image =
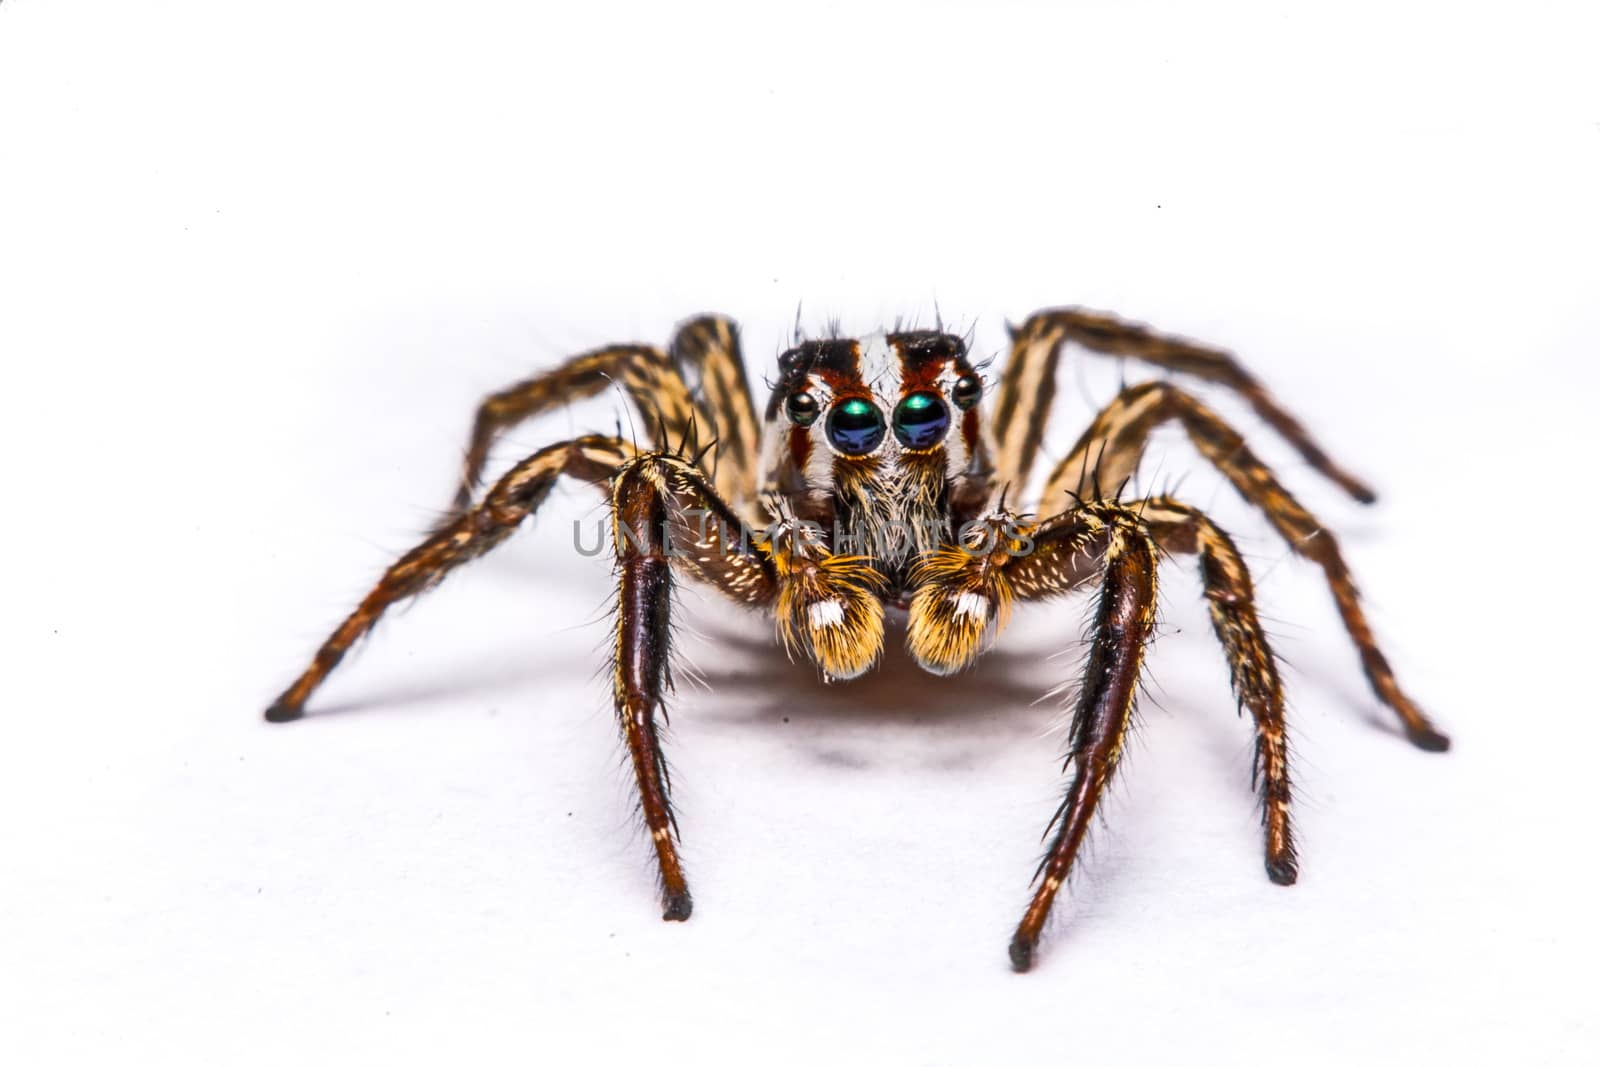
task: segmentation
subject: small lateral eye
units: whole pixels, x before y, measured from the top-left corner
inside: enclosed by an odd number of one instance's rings
[[[818,402],[811,393],[802,391],[790,394],[786,400],[785,409],[790,420],[798,426],[803,427],[811,425],[817,419],[820,409]]]
[[[981,399],[983,388],[981,381],[976,375],[969,374],[963,376],[956,381],[952,390],[952,398],[957,407],[963,410],[969,409]]]

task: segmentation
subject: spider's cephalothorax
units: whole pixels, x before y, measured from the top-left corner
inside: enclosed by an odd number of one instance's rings
[[[763,470],[765,493],[791,501],[793,514],[835,532],[835,551],[853,550],[872,557],[898,591],[905,588],[911,563],[953,535],[952,519],[982,507],[990,488],[989,449],[984,446],[978,403],[983,388],[959,338],[936,332],[877,334],[865,339],[812,341],[788,351],[779,359],[779,377],[767,405]]]
[[[1168,496],[1120,499],[1157,425],[1172,421],[1301,556],[1321,567],[1369,681],[1418,747],[1441,752],[1449,743],[1401,690],[1364,617],[1352,579],[1333,536],[1289,494],[1232,428],[1187,391],[1161,380],[1129,387],[1104,409],[1046,478],[1036,515],[1007,508],[1027,486],[1052,402],[1059,359],[1068,341],[1097,353],[1130,357],[1232,390],[1318,470],[1363,503],[1374,494],[1335,464],[1231,355],[1102,314],[1069,308],[1039,312],[1012,331],[1011,352],[991,402],[959,336],[917,331],[807,341],[783,354],[761,426],[732,321],[711,315],[685,322],[668,351],[637,343],[601,348],[487,398],[478,410],[454,512],[433,534],[395,563],[266,713],[271,722],[297,719],[314,690],[391,605],[433,586],[453,568],[499,544],[538,508],[562,474],[603,487],[610,498],[619,583],[612,693],[659,863],[666,919],[688,919],[692,903],[679,857],[656,723],[666,689],[672,583],[680,573],[773,615],[780,638],[833,679],[852,678],[873,666],[885,644],[884,609],[904,611],[906,647],[921,666],[939,675],[962,669],[1003,629],[1013,605],[1095,587],[1098,601],[1069,741],[1072,776],[1030,903],[1009,946],[1014,968],[1029,968],[1042,928],[1120,756],[1154,619],[1158,563],[1167,556],[1194,555],[1237,699],[1254,720],[1268,875],[1282,885],[1296,880],[1282,681],[1255,610],[1252,580],[1232,540],[1201,511]],[[629,393],[653,448],[612,435],[589,435],[552,445],[520,461],[479,498],[478,485],[494,439],[509,426],[575,399],[595,395],[617,382]]]

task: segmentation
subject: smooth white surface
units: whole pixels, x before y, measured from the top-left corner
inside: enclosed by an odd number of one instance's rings
[[[3,360],[5,742],[0,748],[0,1054],[7,1062],[1096,1063],[1594,1062],[1593,641],[1600,141],[1591,20],[1583,5],[1418,5],[1312,15],[1268,5],[703,8],[329,2],[74,4],[0,3],[0,356]],[[563,489],[530,531],[384,625],[293,727],[267,727],[259,712],[377,573],[445,503],[473,402],[485,391],[606,340],[665,340],[675,319],[710,308],[739,316],[758,380],[802,314],[862,332],[937,309],[995,353],[1005,319],[1069,301],[1108,309],[1233,347],[1384,500],[1372,510],[1342,500],[1225,397],[1215,399],[1344,541],[1399,674],[1457,741],[1444,758],[1410,750],[1366,690],[1321,584],[1170,435],[1144,475],[1216,510],[1250,555],[1292,688],[1303,880],[1290,891],[1265,880],[1248,777],[1249,746],[1187,569],[1169,571],[1142,726],[1090,854],[1030,976],[1009,974],[1004,952],[1060,782],[1061,698],[1030,703],[1072,677],[1087,602],[1027,612],[979,670],[943,681],[891,660],[863,681],[829,689],[770,649],[769,624],[690,594],[684,650],[710,688],[678,694],[670,747],[697,910],[689,925],[662,924],[601,678],[609,567],[573,554],[571,523],[600,517],[591,494]],[[1064,371],[1057,453],[1135,367],[1078,358]],[[499,458],[617,417],[609,399],[520,430]]]

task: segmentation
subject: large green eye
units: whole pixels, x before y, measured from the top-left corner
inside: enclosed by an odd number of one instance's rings
[[[885,426],[882,413],[876,405],[864,398],[848,398],[837,403],[832,407],[827,423],[827,431],[830,442],[836,450],[846,455],[857,456],[868,454],[876,450],[884,438]]]
[[[982,395],[982,383],[977,376],[968,374],[958,379],[955,383],[952,390],[952,398],[957,406],[963,410],[967,410],[977,403]]]
[[[905,397],[894,410],[893,423],[895,435],[904,446],[911,449],[923,449],[931,447],[943,440],[950,425],[949,408],[938,394],[930,392],[918,392]]]
[[[786,401],[785,407],[788,418],[798,426],[803,427],[811,425],[817,417],[820,409],[817,401],[813,395],[808,392],[798,392],[790,395]]]

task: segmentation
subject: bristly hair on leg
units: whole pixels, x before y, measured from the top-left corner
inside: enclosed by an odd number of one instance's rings
[[[638,433],[633,413],[633,407],[623,386],[613,375],[607,373],[602,375],[610,384],[610,388],[616,392],[620,401],[619,409],[622,415],[617,416],[617,434],[621,437],[621,416],[626,416],[629,429],[629,440],[635,452],[639,451]]]

